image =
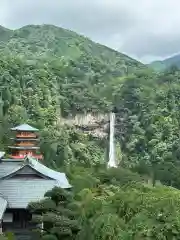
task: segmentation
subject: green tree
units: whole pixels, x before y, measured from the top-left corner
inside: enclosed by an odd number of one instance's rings
[[[39,224],[43,222],[43,233],[42,238],[45,239],[75,239],[75,238],[77,234],[80,229],[80,226],[78,222],[77,217],[76,209],[74,209],[74,204],[73,195],[69,192],[65,190],[55,187],[50,191],[45,194],[46,199],[36,203],[31,203],[29,206],[30,211],[34,214],[36,214],[34,221]]]

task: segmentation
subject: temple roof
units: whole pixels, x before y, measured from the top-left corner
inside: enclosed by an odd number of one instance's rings
[[[56,186],[61,188],[61,184],[53,180],[35,179],[23,179],[23,182],[22,179],[10,179],[8,180],[0,181],[0,190],[3,195],[3,196],[7,201],[7,205],[6,203],[7,208],[27,208],[28,204],[33,201],[38,201],[43,199],[46,192],[50,190],[54,187]],[[0,201],[0,205],[1,207],[1,203]]]
[[[31,201],[37,201],[44,198],[44,194],[49,190],[56,186],[62,188],[66,189],[71,188],[71,186],[68,181],[66,177],[65,173],[61,173],[53,170],[40,163],[31,157],[27,156],[24,160],[19,161],[15,160],[1,160],[0,165],[0,197],[2,196],[2,199],[0,198],[0,209],[1,207],[1,202],[4,198],[7,202],[7,208],[26,208]],[[0,215],[2,214],[0,210]]]
[[[15,161],[14,163],[12,159],[12,162],[6,162],[6,160],[3,161],[0,165],[0,180],[7,178],[9,176],[14,175],[20,170],[24,168],[26,167],[24,166],[28,166],[33,169],[37,172],[53,180],[58,181],[62,188],[69,188],[72,187],[70,186],[67,179],[65,173],[61,173],[51,169],[40,163],[36,160],[28,156],[23,160],[25,161]]]
[[[13,160],[2,160],[0,163],[0,179],[4,176],[11,172],[13,172],[15,168],[16,169],[18,166],[22,165],[22,160],[15,160],[11,159]]]
[[[27,124],[24,124],[17,126],[13,128],[10,129],[13,131],[27,131],[34,132],[39,131],[39,130]]]

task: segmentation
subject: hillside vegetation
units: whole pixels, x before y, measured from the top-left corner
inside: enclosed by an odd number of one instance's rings
[[[142,64],[124,55],[92,41],[71,31],[48,25],[41,26],[27,26],[15,31],[1,28],[0,41],[0,73],[0,148],[6,150],[9,143],[9,127],[17,124],[26,122],[41,129],[41,150],[44,156],[44,160],[47,165],[66,172],[71,180],[73,187],[72,195],[56,189],[47,194],[48,199],[45,205],[32,205],[31,210],[42,214],[40,219],[49,223],[47,232],[42,239],[103,239],[119,240],[144,239],[170,240],[179,239],[179,191],[173,188],[180,189],[180,143],[179,139],[180,117],[180,72],[176,67],[161,73],[154,72]],[[74,125],[74,118],[91,116],[96,119],[98,115],[105,117],[99,121],[100,126],[108,124],[107,115],[115,106],[116,112],[116,154],[119,164],[119,169],[106,169],[108,147],[107,134],[100,138]],[[161,186],[156,186],[159,180]],[[93,127],[87,124],[87,128]],[[102,130],[108,132],[108,128]],[[56,217],[52,215],[56,212]]]
[[[180,68],[180,56],[179,54],[174,56],[173,56],[169,58],[167,58],[164,60],[160,61],[156,61],[152,62],[149,66],[154,69],[158,71],[163,71],[173,66],[178,67],[176,68]]]
[[[120,69],[124,71],[124,72],[129,71],[137,67],[142,67],[143,65],[127,56],[109,48],[93,42],[89,39],[79,35],[74,32],[65,29],[50,25],[29,25],[14,31],[0,27],[0,40],[1,42],[0,47],[0,51],[4,52],[7,54],[19,56],[23,58],[35,60],[51,57],[62,57],[68,60],[75,60],[80,61],[84,58],[91,61],[96,59],[103,64],[107,64],[111,67]]]
[[[15,125],[21,122],[28,122],[35,125],[41,129],[47,129],[48,134],[52,134],[52,143],[48,142],[49,148],[52,146],[56,158],[59,159],[58,151],[62,159],[67,158],[71,155],[73,159],[75,155],[71,152],[77,151],[76,155],[82,155],[82,151],[89,151],[85,144],[78,144],[77,149],[74,150],[75,146],[72,143],[68,149],[61,151],[65,143],[61,144],[59,138],[66,142],[63,136],[68,139],[69,133],[78,130],[70,128],[66,134],[65,126],[58,126],[62,118],[72,117],[79,114],[84,115],[90,112],[92,114],[107,113],[112,107],[112,101],[113,87],[115,79],[126,75],[140,68],[145,68],[142,64],[122,54],[101,45],[95,43],[88,39],[73,32],[53,26],[47,25],[41,26],[27,26],[15,31],[1,28],[1,41],[0,45],[1,53],[0,65],[1,75],[0,81],[1,91],[1,115],[3,119],[1,129],[5,133],[1,135],[2,148],[8,144],[7,131],[8,125]],[[84,154],[85,158],[93,155],[88,152]],[[100,153],[102,153],[104,159],[104,146],[103,142],[103,152],[100,146]],[[90,141],[90,147],[93,151],[94,146]],[[83,135],[88,141],[89,135]],[[48,130],[52,127],[52,133]],[[52,150],[48,150],[48,156],[51,151]],[[78,135],[83,132],[78,131]],[[97,154],[99,158],[99,149]],[[61,164],[62,160],[57,164]],[[68,155],[63,157],[63,154]],[[63,132],[62,137],[61,128]]]
[[[142,184],[142,178],[137,175],[121,169],[112,169],[106,170],[101,168],[101,171],[90,169],[74,171],[70,178],[75,190],[70,193],[61,189],[55,188],[46,194],[46,199],[40,202],[30,204],[29,208],[32,213],[36,214],[34,221],[39,224],[43,219],[45,223],[44,231],[41,239],[85,240],[83,239],[94,240],[98,239],[105,240],[109,239],[112,240],[162,240],[166,239],[170,240],[179,239],[179,216],[180,192],[174,189],[160,186],[155,188]]]

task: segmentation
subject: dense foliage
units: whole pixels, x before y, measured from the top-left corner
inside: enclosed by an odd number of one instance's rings
[[[0,47],[1,51],[0,66],[1,75],[0,78],[0,115],[1,123],[0,148],[6,148],[9,142],[10,133],[8,131],[9,127],[21,123],[26,122],[36,126],[42,130],[42,150],[47,164],[58,166],[63,165],[63,162],[75,161],[84,162],[101,162],[105,155],[104,150],[106,146],[104,140],[93,139],[91,136],[85,135],[72,126],[69,128],[61,123],[66,121],[67,117],[72,117],[78,115],[86,116],[87,113],[95,114],[108,112],[112,104],[111,98],[112,93],[111,88],[111,84],[116,76],[123,76],[137,68],[143,67],[143,65],[132,59],[122,54],[95,43],[88,39],[66,30],[52,26],[46,25],[42,26],[28,26],[15,31],[1,28],[1,38]]]
[[[44,156],[45,163],[49,166],[66,171],[74,189],[70,194],[60,189],[54,189],[46,195],[46,200],[30,206],[33,213],[40,213],[40,218],[35,220],[45,222],[43,239],[84,239],[91,240],[98,239],[111,240],[122,239],[126,240],[135,239],[169,239],[179,239],[180,232],[179,217],[179,191],[170,187],[180,188],[180,142],[179,138],[180,120],[180,71],[174,67],[162,73],[155,73],[148,69],[138,62],[124,55],[93,42],[88,39],[66,30],[52,26],[46,25],[42,26],[28,26],[15,31],[0,28],[0,49],[1,53],[0,62],[0,149],[7,149],[10,135],[9,128],[17,124],[26,122],[41,129],[41,150]],[[116,112],[116,134],[117,156],[120,161],[120,168],[105,170],[107,146],[107,138],[99,138],[86,133],[73,124],[68,124],[70,118],[80,115],[86,117],[88,113],[105,116],[115,106]],[[161,183],[157,186],[158,179]],[[90,128],[88,122],[86,127]],[[166,187],[161,184],[171,186]]]
[[[123,164],[142,173],[146,173],[154,179],[161,180],[162,183],[180,188],[179,177],[179,128],[180,124],[179,119],[179,102],[180,90],[179,86],[180,72],[174,68],[161,74],[150,74],[145,73],[138,76],[134,76],[128,77],[127,81],[121,85],[117,91],[115,99],[118,109],[119,107],[117,123],[117,137],[119,138],[124,154],[124,159]]]
[[[118,74],[120,70],[126,72],[130,72],[138,67],[144,67],[141,63],[136,61],[125,55],[109,48],[93,42],[89,39],[73,32],[65,29],[50,25],[29,25],[13,31],[2,27],[0,29],[0,51],[6,55],[17,56],[27,60],[33,60],[29,62],[36,62],[43,59],[46,61],[53,57],[59,58],[60,57],[67,60],[75,60],[77,64],[81,62],[81,59],[84,59],[87,64],[92,62],[93,66],[95,64],[94,59],[104,64],[108,64],[109,69],[116,69]],[[81,65],[84,69],[88,69],[86,65]]]
[[[146,184],[146,181],[139,176],[123,169],[114,169],[106,170],[101,168],[100,172],[94,169],[86,169],[86,173],[81,178],[81,182],[84,182],[80,189],[80,183],[76,181],[76,174],[80,172],[80,169],[71,169],[71,182],[74,187],[71,193],[61,189],[55,188],[46,194],[46,199],[36,203],[31,203],[29,207],[32,213],[36,214],[34,221],[38,223],[44,222],[43,232],[41,234],[41,239],[64,239],[68,240],[73,239],[80,240],[86,239],[91,240],[100,239],[104,240],[109,239],[114,240],[149,239],[155,239],[159,240],[168,239],[168,240],[179,239],[180,231],[180,223],[179,219],[180,209],[180,194],[178,190],[160,186],[154,188]],[[120,177],[123,172],[126,177],[126,181]],[[91,175],[91,180],[87,181],[87,177]]]

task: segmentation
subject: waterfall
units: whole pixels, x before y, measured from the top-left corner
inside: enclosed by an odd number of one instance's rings
[[[114,140],[115,130],[115,113],[111,112],[110,115],[110,129],[109,144],[109,160],[107,166],[108,168],[112,167],[117,168],[116,158],[115,153],[115,144]]]

